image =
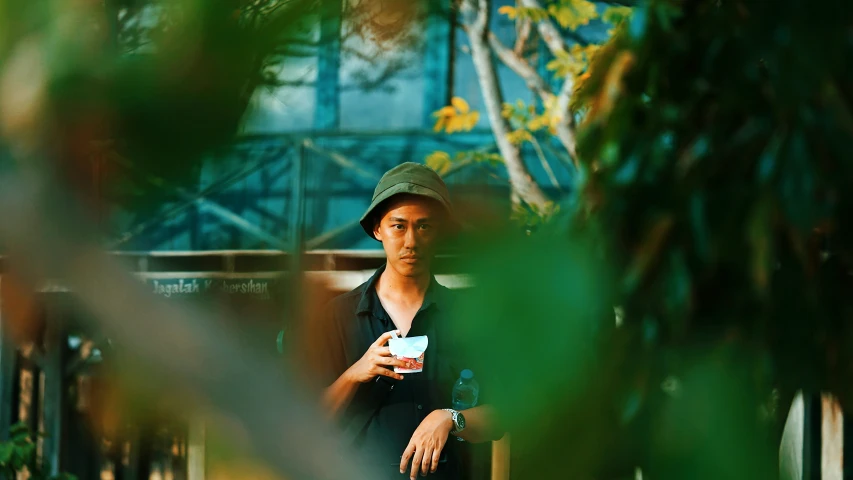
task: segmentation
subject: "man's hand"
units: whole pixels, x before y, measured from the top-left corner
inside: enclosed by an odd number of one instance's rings
[[[437,470],[441,453],[448,440],[450,432],[453,428],[453,422],[451,413],[443,410],[435,410],[423,420],[414,433],[401,459],[400,472],[405,473],[411,459],[410,479],[415,479],[420,471],[422,476],[426,476],[428,472],[433,473]]]
[[[404,361],[394,358],[390,352],[390,348],[384,345],[392,338],[392,332],[386,332],[377,339],[368,349],[362,357],[345,372],[347,379],[354,383],[365,383],[371,381],[379,375],[382,375],[399,380],[403,379],[402,375],[396,373],[392,370],[384,367],[405,367],[406,365]]]

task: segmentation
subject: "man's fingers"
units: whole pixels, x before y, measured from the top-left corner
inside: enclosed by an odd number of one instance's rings
[[[422,476],[426,476],[428,472],[432,471],[431,465],[432,465],[434,456],[437,455],[437,450],[433,449],[426,449],[421,461],[420,472]]]
[[[433,451],[432,458],[430,472],[435,473],[437,470],[439,463],[442,450],[440,449],[436,449]]]
[[[376,357],[374,360],[377,365],[381,365],[401,367],[405,367],[408,365],[405,361],[398,359],[394,357]]]
[[[393,336],[391,331],[383,333],[374,343],[373,346],[375,347],[379,347],[384,345],[388,342],[389,338],[390,340]],[[398,330],[392,332],[395,333],[399,334]]]
[[[386,376],[398,380],[403,380],[403,376],[394,372],[395,371],[382,367],[377,367],[375,374]]]
[[[409,461],[413,454],[415,450],[414,444],[410,443],[407,447],[402,456],[401,460],[400,469],[400,473],[403,475],[408,467]]]
[[[422,448],[420,448],[415,450],[414,456],[412,460],[412,464],[411,468],[410,479],[416,479],[421,465],[424,454]]]
[[[376,354],[382,357],[387,357],[391,356],[390,347],[385,346],[387,347],[378,347],[374,350]]]

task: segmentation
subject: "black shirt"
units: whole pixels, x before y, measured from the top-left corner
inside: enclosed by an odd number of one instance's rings
[[[396,381],[385,377],[360,385],[354,397],[341,417],[341,427],[350,434],[353,446],[374,445],[379,449],[373,458],[389,467],[399,465],[400,458],[414,432],[423,419],[434,410],[450,407],[452,387],[464,366],[457,361],[449,321],[455,294],[432,278],[421,307],[415,316],[407,337],[427,335],[429,343],[424,355],[424,365],[422,373],[404,374],[404,380]],[[396,328],[380,302],[375,288],[377,280],[384,270],[384,265],[366,282],[352,291],[335,298],[328,304],[326,329],[324,336],[327,359],[327,384],[331,383],[363,356],[372,343],[384,333]],[[445,448],[440,469],[446,471],[457,466],[458,441],[450,437]]]

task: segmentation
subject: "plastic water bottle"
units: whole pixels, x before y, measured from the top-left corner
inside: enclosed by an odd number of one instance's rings
[[[479,388],[478,382],[474,378],[473,372],[467,368],[461,372],[459,379],[455,383],[452,390],[452,408],[455,410],[463,410],[471,408],[478,404]]]

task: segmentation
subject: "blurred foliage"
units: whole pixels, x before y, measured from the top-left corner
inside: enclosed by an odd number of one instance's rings
[[[3,2],[0,18],[0,65],[5,65],[3,86],[7,97],[31,91],[40,101],[28,104],[33,111],[16,112],[6,107],[6,138],[21,136],[15,129],[37,124],[41,156],[59,158],[59,174],[73,181],[77,189],[92,197],[104,196],[136,206],[158,207],[168,190],[140,179],[150,175],[181,187],[195,185],[201,158],[232,141],[255,89],[280,82],[275,72],[300,52],[308,36],[306,21],[317,22],[317,14],[328,2],[303,0],[281,0],[206,2],[183,0],[175,2],[98,2],[77,6],[63,2]],[[108,159],[117,157],[133,168],[118,165]],[[27,63],[44,59],[39,68]],[[94,176],[103,179],[97,186],[91,183]],[[23,125],[21,118],[33,118]]]
[[[555,59],[547,63],[546,67],[548,70],[553,71],[558,78],[563,78],[571,76],[575,78],[580,77],[585,73],[591,60],[594,56],[600,46],[593,44],[583,46],[575,43],[568,52],[559,52]]]
[[[849,39],[853,6],[839,3],[818,12],[798,2],[695,2],[651,1],[628,22],[599,54],[575,102],[588,108],[578,137],[585,178],[578,191],[576,227],[594,236],[620,274],[619,298],[629,323],[651,318],[658,326],[660,343],[682,344],[702,337],[752,343],[773,352],[777,381],[789,391],[796,387],[837,390],[845,402],[851,400],[842,374],[851,364],[843,354],[827,356],[826,352],[847,350],[851,339],[845,320],[851,305],[840,292],[848,287],[850,229],[843,222],[851,208],[850,185],[853,123],[850,114],[853,56]]]
[[[26,423],[22,422],[12,426],[10,430],[10,439],[0,443],[0,477],[4,480],[14,480],[21,474],[26,474],[28,479],[37,480],[76,480],[76,476],[65,473],[53,476],[49,472],[51,467],[39,461],[36,444],[30,431],[29,427]]]
[[[544,112],[538,112],[536,106],[525,102],[520,99],[513,103],[504,103],[502,111],[502,116],[510,121],[511,125],[518,133],[529,139],[530,133],[545,130],[549,133],[554,134],[556,116],[553,110],[556,107],[554,99],[544,105]]]
[[[846,223],[852,208],[853,94],[853,4],[838,1],[818,8],[802,2],[651,0],[638,7],[594,57],[571,104],[579,119],[578,152],[581,163],[576,192],[525,241],[494,232],[500,246],[473,237],[469,246],[477,291],[465,296],[459,335],[474,346],[469,363],[498,386],[494,399],[513,434],[513,472],[520,478],[629,478],[636,467],[652,479],[778,479],[777,453],[782,424],[795,391],[833,392],[849,410],[853,343],[850,286],[852,229]],[[618,10],[608,12],[608,19],[626,18]]]
[[[549,14],[547,10],[543,8],[531,7],[517,7],[506,5],[498,8],[498,13],[506,16],[511,20],[530,20],[536,22],[538,22],[548,18]]]
[[[497,153],[486,151],[464,151],[456,152],[452,157],[448,152],[442,151],[435,151],[426,158],[425,164],[441,175],[444,175],[453,169],[480,163],[485,163],[494,166],[502,163],[504,159]]]
[[[498,13],[506,16],[511,20],[529,20],[535,22],[540,22],[550,17],[557,21],[562,27],[574,30],[583,25],[588,25],[591,20],[599,17],[595,3],[588,0],[557,0],[546,6],[538,7],[512,6],[506,5],[499,8]]]
[[[588,0],[561,0],[548,6],[548,12],[563,28],[576,29],[581,26],[587,24],[593,19],[598,18],[598,13],[595,4]]]
[[[526,232],[530,234],[537,230],[541,225],[546,225],[554,219],[554,217],[560,213],[560,207],[559,203],[549,202],[542,208],[535,205],[521,204],[515,205],[511,214],[511,219],[519,225],[524,226]]]

